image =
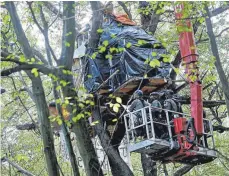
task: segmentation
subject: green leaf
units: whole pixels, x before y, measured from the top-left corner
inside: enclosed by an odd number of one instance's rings
[[[92,54],[91,58],[94,59],[95,59],[98,53],[99,52],[96,52]]]
[[[104,43],[103,44],[105,47],[108,46],[109,42],[110,41],[106,40],[102,42]]]
[[[80,103],[79,104],[78,106],[81,108],[84,108],[85,107],[84,104]]]
[[[31,58],[30,62],[33,63],[35,62],[35,58]]]
[[[116,97],[116,101],[121,104],[122,103],[122,99],[120,97]]]
[[[24,55],[20,55],[19,61],[22,62],[26,62],[26,57],[25,59]]]
[[[150,60],[150,58],[147,58],[145,62],[143,63],[148,64],[149,64]]]
[[[65,41],[65,45],[66,47],[70,47],[70,43]]]
[[[57,98],[55,102],[58,104],[62,103],[61,102],[61,99],[59,98],[58,100]]]
[[[178,75],[180,73],[180,69],[178,68],[174,68],[174,70]]]
[[[120,104],[117,103],[113,105],[113,110],[114,112],[118,112],[120,107]]]
[[[124,48],[118,48],[119,53],[120,52],[122,52],[126,49]]]
[[[113,122],[117,122],[119,120],[116,118],[111,121]]]
[[[115,38],[117,36],[115,34],[111,34],[111,38]]]
[[[113,56],[109,54],[108,54],[104,57],[107,59],[112,59]]]
[[[167,57],[163,58],[163,62],[168,63],[172,60],[169,58],[165,58]]]
[[[119,110],[119,108],[117,106],[113,106],[113,110],[114,112],[118,112]]]
[[[157,54],[156,52],[152,52],[152,56],[154,57],[158,55]]]
[[[31,73],[33,73],[35,77],[38,77],[39,73],[38,74],[38,69],[37,68],[33,68],[31,71]]]
[[[149,65],[154,68],[158,66],[159,68],[160,64],[160,60],[159,62],[157,59],[155,59],[149,62],[151,63]]]
[[[92,100],[90,103],[91,106],[94,106],[95,104]]]
[[[60,80],[60,84],[64,86],[64,88],[67,84],[68,83],[64,80]]]
[[[63,69],[62,72],[65,74],[67,74],[67,70]]]
[[[132,45],[129,41],[126,45],[126,48],[130,48]]]
[[[101,53],[105,52],[106,51],[106,47],[101,47],[99,51]]]
[[[109,107],[112,108],[114,104],[113,103],[109,103]]]
[[[64,36],[68,36],[72,34],[72,32],[69,32]]]
[[[119,50],[117,48],[113,47],[112,47],[108,50],[112,53],[117,52]]]
[[[57,119],[57,121],[58,125],[62,125],[63,121],[61,119]]]
[[[101,34],[103,31],[103,29],[99,28],[97,31],[97,33]]]
[[[61,90],[61,86],[60,85],[56,87],[57,92],[58,91]]]
[[[145,44],[147,42],[143,40],[138,40],[138,44],[141,45]]]
[[[92,75],[87,75],[88,78],[92,78]]]
[[[69,100],[66,99],[64,102],[65,104],[69,104]]]

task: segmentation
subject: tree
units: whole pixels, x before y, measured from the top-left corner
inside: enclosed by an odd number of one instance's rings
[[[125,133],[124,125],[120,122],[123,116],[120,112],[116,114],[117,122],[114,123],[114,131],[109,134],[104,128],[103,115],[100,111],[99,106],[100,97],[96,94],[92,95],[79,85],[74,85],[74,80],[80,75],[72,70],[74,49],[77,44],[75,40],[81,28],[90,17],[89,13],[92,13],[91,35],[87,46],[93,50],[97,51],[100,36],[97,30],[101,28],[103,12],[108,6],[104,6],[99,2],[15,2],[7,2],[2,4],[3,12],[1,35],[2,39],[1,52],[1,66],[2,86],[6,91],[1,92],[4,106],[2,110],[3,117],[2,136],[2,144],[3,161],[9,160],[2,164],[3,175],[14,175],[18,172],[36,175],[61,175],[81,175],[82,171],[75,155],[75,145],[72,141],[76,141],[84,164],[87,175],[103,175],[102,169],[90,138],[87,119],[92,114],[97,122],[94,126],[110,164],[113,175],[157,175],[161,171],[166,174],[182,175],[188,172],[192,175],[196,173],[215,175],[218,169],[218,175],[226,175],[227,159],[224,155],[228,154],[226,146],[228,128],[226,119],[227,111],[225,107],[225,100],[227,101],[226,90],[225,86],[227,82],[228,72],[226,65],[228,53],[225,48],[228,44],[228,36],[226,32],[228,28],[223,20],[229,8],[228,3],[220,2],[194,2],[185,4],[187,8],[187,15],[192,19],[199,56],[200,76],[203,83],[204,105],[207,115],[207,119],[213,119],[216,145],[219,151],[219,158],[212,162],[201,166],[170,164],[162,165],[153,161],[151,157],[131,155],[134,166],[133,173],[118,154],[118,147]],[[125,12],[133,20],[150,34],[154,35],[168,51],[171,63],[175,68],[171,72],[172,83],[171,87],[174,91],[183,95],[181,102],[184,110],[188,112],[190,101],[188,96],[189,92],[182,69],[179,48],[177,43],[178,35],[175,23],[174,10],[175,2],[112,2],[116,12]],[[64,134],[70,158],[70,162],[65,161],[59,152],[59,138],[53,135],[52,127],[53,121],[59,124]],[[54,118],[49,115],[47,103],[55,100],[60,115]],[[71,121],[65,121],[61,107],[67,108]],[[207,16],[220,18],[213,21],[214,33],[212,33],[212,26],[208,27],[211,21]],[[214,58],[210,53],[208,41],[212,42]],[[71,132],[77,136],[73,139],[70,135]],[[208,33],[204,24],[206,18]],[[49,170],[46,172],[44,162]],[[42,161],[45,155],[46,162]]]

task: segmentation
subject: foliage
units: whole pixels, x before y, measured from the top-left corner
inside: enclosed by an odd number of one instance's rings
[[[50,122],[56,122],[60,125],[65,124],[69,127],[83,119],[88,119],[91,115],[91,109],[95,104],[93,95],[88,93],[81,85],[75,85],[76,89],[71,90],[77,92],[77,97],[64,97],[62,91],[71,84],[64,78],[73,76],[75,80],[80,77],[80,73],[71,70],[62,65],[58,67],[54,57],[51,59],[54,65],[48,65],[47,51],[43,36],[39,30],[33,19],[27,3],[25,2],[15,2],[23,28],[32,48],[37,51],[36,57],[28,58],[23,55],[11,22],[10,16],[6,9],[2,9],[1,13],[2,19],[1,34],[1,49],[11,53],[6,57],[7,61],[1,61],[1,66],[2,70],[9,69],[15,67],[18,63],[35,66],[28,71],[37,78],[40,77],[42,81],[45,93],[46,99],[48,103],[54,101],[62,107],[71,107],[73,110],[71,116],[71,120],[64,120],[59,116],[50,116]],[[44,153],[44,149],[39,130],[31,131],[20,131],[15,127],[20,124],[39,122],[37,115],[38,113],[31,95],[31,81],[24,71],[21,71],[10,75],[1,79],[1,85],[8,91],[1,95],[1,127],[2,141],[1,154],[35,175],[48,175],[45,162]],[[215,59],[211,54],[205,24],[206,11],[204,9],[206,5],[210,7],[212,11],[220,7],[225,7],[229,4],[223,2],[185,2],[185,8],[184,17],[190,17],[192,22],[199,26],[195,36],[199,58],[200,77],[204,86],[211,84],[211,86],[204,89],[203,95],[204,99],[219,100],[224,100],[224,95],[219,84],[219,78],[214,65]],[[180,32],[193,30],[184,25],[177,27],[173,12],[175,5],[181,2],[156,2],[152,1],[145,7],[137,8],[139,3],[133,2],[125,2],[135,20],[140,25],[141,15],[148,16],[152,14],[160,15],[160,21],[157,25],[157,29],[153,35],[168,49],[168,54],[163,55],[163,62],[173,63],[179,50],[178,41],[178,35]],[[58,59],[61,55],[61,45],[62,29],[64,21],[61,8],[63,6],[62,2],[52,2],[57,9],[57,15],[47,7],[44,2],[33,2],[33,9],[39,24],[44,24],[40,15],[41,10],[40,5],[42,6],[44,17],[49,25],[49,32],[50,46]],[[228,10],[220,14],[213,18],[215,35],[221,34],[217,38],[221,60],[224,69],[228,78],[229,48],[228,32],[221,33],[224,29],[228,27]],[[187,175],[228,175],[228,163],[221,155],[219,158],[212,162],[204,165],[194,167]],[[90,18],[91,11],[87,2],[78,2],[75,8],[76,12],[77,31],[83,27],[83,22]],[[89,57],[95,59],[98,53],[108,52],[105,59],[112,59],[113,54],[120,52],[132,47],[132,43],[127,43],[125,48],[108,47],[109,41],[105,40],[96,52]],[[216,131],[215,140],[217,149],[227,157],[229,154],[227,145],[229,140],[227,131],[219,135]],[[70,163],[65,161],[60,150],[60,140],[55,136],[56,153],[60,167],[66,175],[71,175]],[[208,119],[217,119],[211,111],[215,111],[217,115],[227,127],[229,123],[224,115],[226,110],[225,106],[218,106],[211,109],[206,109]],[[110,101],[109,106],[113,112],[119,113],[123,102],[122,98],[109,95]],[[131,155],[133,169],[135,175],[142,175],[142,169],[140,163],[140,158],[138,154]],[[2,175],[14,175],[18,174],[16,169],[5,163],[1,165],[2,171]],[[168,164],[167,169],[170,175],[178,170],[179,164]],[[184,67],[180,66],[174,69],[177,74],[177,80],[183,79],[180,74],[184,76]],[[147,60],[145,63],[154,68],[160,66],[159,60]],[[56,70],[44,75],[38,65]],[[55,90],[59,93],[60,97],[56,100],[52,92],[54,88],[52,82],[57,84]],[[189,95],[189,89],[185,88],[179,94],[185,95]],[[158,164],[158,175],[163,175],[162,165]],[[66,40],[63,44],[67,49],[73,45]],[[138,46],[144,45],[145,40],[138,40]],[[96,33],[101,34],[105,31],[100,27]],[[65,37],[72,37],[72,32],[66,32]],[[184,111],[189,112],[190,106],[184,106]],[[124,9],[117,5],[116,10],[120,12]],[[100,121],[94,121],[91,126],[101,123]],[[156,57],[158,53],[152,52],[152,56]],[[111,121],[118,122],[118,116]],[[146,31],[150,33],[149,27],[146,27]],[[197,77],[191,77],[194,81]],[[72,103],[73,99],[77,104]],[[64,117],[67,112],[63,112]],[[215,86],[215,92],[212,90]],[[113,38],[117,36],[110,36]]]

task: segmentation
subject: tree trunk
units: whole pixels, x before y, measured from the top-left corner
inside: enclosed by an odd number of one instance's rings
[[[73,122],[72,130],[76,135],[77,141],[77,145],[79,149],[80,154],[82,157],[84,165],[85,170],[87,174],[87,176],[102,176],[103,174],[101,168],[100,170],[100,165],[92,142],[89,135],[88,128],[87,128],[85,119],[81,119],[75,123]],[[73,80],[72,76],[67,76],[64,80],[71,83],[64,87],[63,88],[63,93],[64,97],[77,97],[77,93],[74,90]],[[76,116],[78,112],[74,113],[73,112],[73,108],[72,106],[68,106],[68,110],[71,115],[72,113],[72,117]],[[75,105],[79,104],[73,99],[71,99],[70,102]]]
[[[128,166],[123,160],[120,156],[117,150],[112,146],[111,145],[111,140],[108,135],[106,131],[104,130],[103,125],[98,106],[96,106],[93,110],[92,114],[95,121],[99,121],[99,123],[95,125],[95,130],[100,140],[102,146],[107,156],[111,167],[112,175],[115,176],[133,176],[133,174],[129,167]]]
[[[149,157],[148,158],[146,154],[141,154],[141,161],[143,170],[144,176],[157,176],[157,169],[156,162],[152,160],[153,159]]]
[[[44,151],[47,164],[48,168],[48,172],[50,176],[59,176],[59,172],[58,165],[56,157],[55,149],[54,145],[54,141],[52,132],[50,122],[48,118],[49,117],[49,113],[46,102],[45,95],[42,84],[40,78],[33,78],[32,81],[32,89],[36,106],[39,120],[41,133],[44,147]]]
[[[151,11],[149,15],[141,14],[140,15],[141,19],[141,23],[142,27],[145,31],[147,28],[150,33],[151,31],[151,35],[154,35],[156,31],[158,23],[159,23],[160,14],[157,14],[155,13],[156,9],[155,11]],[[139,7],[142,8],[147,8],[145,7],[150,6],[150,3],[146,1],[140,1],[139,3]]]
[[[222,87],[222,89],[225,95],[226,104],[227,108],[228,118],[229,116],[229,83],[227,79],[222,66],[220,60],[218,49],[216,41],[214,34],[212,25],[211,20],[211,15],[207,6],[205,8],[207,12],[208,18],[206,18],[206,23],[208,35],[210,40],[211,48],[213,54],[216,59],[215,64],[215,66],[217,70]]]
[[[141,21],[142,27],[145,31],[148,27],[149,33],[150,31],[153,36],[155,34],[157,27],[157,26],[159,22],[160,15],[155,13],[156,12],[150,11],[152,12],[148,15],[141,14]],[[156,162],[152,160],[152,158],[146,156],[146,154],[141,154],[141,160],[144,176],[157,176],[157,171]],[[146,6],[150,6],[150,3],[145,1],[140,1],[139,3],[139,7],[141,8],[145,8]]]
[[[68,131],[67,127],[64,121],[64,118],[62,113],[62,109],[60,105],[61,104],[56,104],[57,106],[58,113],[60,116],[62,121],[61,130],[63,132],[65,141],[66,143],[68,153],[74,176],[80,176],[79,169],[78,167],[76,158],[71,141],[69,132]],[[56,90],[57,87],[57,83],[53,81],[52,80],[53,84],[53,91],[55,100],[57,100],[59,98],[58,93]]]
[[[43,90],[42,82],[39,76],[38,77],[34,77],[31,73],[30,71],[26,71],[27,75],[28,75],[32,82],[32,88],[34,101],[36,105],[38,116],[38,117],[40,124],[41,133],[44,147],[44,151],[48,170],[49,175],[52,176],[59,176],[59,172],[57,160],[54,145],[53,134],[52,134],[50,122],[48,118],[49,114],[45,97],[44,88]],[[6,7],[9,12],[14,29],[19,43],[22,48],[24,54],[27,59],[30,59],[34,57],[32,50],[23,30],[14,4],[13,2],[6,2]]]
[[[95,128],[96,132],[99,137],[101,144],[104,149],[109,161],[111,167],[112,173],[115,176],[132,176],[133,174],[129,167],[127,165],[123,160],[116,149],[113,149],[115,148],[109,144],[111,144],[110,140],[111,140],[108,135],[104,130],[101,119],[99,111],[99,110],[98,106],[97,108],[93,109],[93,116],[95,121],[98,120],[101,122],[98,124],[96,124]],[[91,36],[89,40],[88,47],[93,49],[95,50],[97,49],[100,37],[97,31],[101,26],[103,18],[102,14],[100,10],[102,6],[100,2],[91,1],[91,7],[93,11],[93,18],[92,25]]]

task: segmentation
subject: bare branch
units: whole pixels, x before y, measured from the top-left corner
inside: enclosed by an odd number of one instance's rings
[[[225,32],[229,30],[229,27],[228,27],[224,29],[217,35],[214,36],[216,37],[221,37],[221,35]],[[209,38],[207,38],[205,39],[199,40],[195,43],[197,44],[202,42],[209,41]]]
[[[132,20],[132,16],[130,12],[127,8],[124,2],[120,1],[118,1],[118,3],[121,7],[122,6],[123,9],[128,16],[130,20]]]
[[[182,167],[176,171],[173,175],[174,176],[181,176],[190,171],[194,166],[195,165],[186,165]]]
[[[27,2],[28,5],[32,15],[33,20],[39,29],[43,34],[44,30],[40,25],[37,20],[33,10],[32,7],[32,3],[34,2]]]
[[[221,125],[217,125],[219,126],[213,126],[213,131],[218,131],[219,133],[223,133],[225,131],[229,131],[229,127],[225,127]]]
[[[38,59],[44,63],[44,64],[48,64],[47,60],[45,59],[41,52],[34,48],[32,48],[34,55],[38,57],[37,59]]]
[[[24,175],[29,176],[36,176],[34,175],[28,171],[22,168],[22,167],[15,163],[11,161],[6,157],[4,157],[2,158],[1,159],[2,162],[6,161],[11,165],[17,169],[18,171]]]
[[[225,105],[226,104],[224,100],[217,100],[219,101],[215,100],[216,101],[212,100],[203,100],[203,106],[207,108],[209,108],[221,105]],[[179,102],[183,104],[190,104],[190,98],[188,98],[184,100],[176,100]]]
[[[63,14],[59,11],[61,10],[58,10],[51,2],[45,1],[47,2],[43,2],[44,6],[52,12],[57,15],[61,18],[63,18]]]
[[[25,123],[27,124],[16,125],[16,129],[19,130],[29,130],[27,131],[31,130],[35,130],[39,128],[38,127],[36,124],[32,123]]]
[[[213,29],[212,23],[210,18],[212,15],[207,6],[205,6],[206,11],[209,18],[206,18],[206,25],[208,34],[210,41],[212,53],[216,59],[215,63],[214,63],[222,86],[222,89],[225,95],[225,99],[228,112],[228,116],[229,114],[229,93],[228,91],[229,87],[229,83],[227,79],[226,75],[223,69],[220,59],[218,48],[214,34]]]

